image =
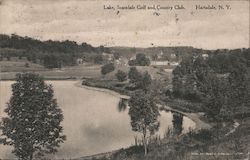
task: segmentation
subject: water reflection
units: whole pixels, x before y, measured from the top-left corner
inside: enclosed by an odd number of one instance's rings
[[[61,146],[58,151],[51,159],[66,159],[104,152],[118,149],[123,147],[125,148],[131,146],[134,142],[134,138],[141,139],[140,135],[132,131],[130,123],[130,118],[128,114],[128,100],[125,99],[121,100],[118,98],[107,93],[78,87],[75,85],[76,81],[47,81],[48,84],[52,84],[55,92],[55,97],[57,100],[59,105],[63,111],[64,117],[63,123],[64,131],[67,137],[67,139]],[[11,95],[11,85],[15,81],[0,81],[0,117],[6,116],[4,110],[6,106],[6,102],[8,102]],[[173,115],[169,112],[161,111],[160,122],[161,126],[155,135],[158,135],[158,140],[163,137],[165,132],[168,127],[172,128]],[[9,146],[0,145],[0,157],[3,159],[14,159],[15,157],[11,152],[12,148]],[[189,127],[194,128],[195,126],[194,122],[184,116],[183,119],[183,132],[188,130]],[[139,140],[135,140],[139,144],[140,144]]]
[[[172,121],[173,131],[173,135],[177,135],[177,136],[181,134],[183,130],[183,115],[179,113],[175,112],[172,112],[173,117]]]
[[[121,112],[126,110],[127,109],[128,101],[129,100],[125,99],[121,98],[118,104],[118,111]]]
[[[183,131],[184,130],[183,123],[184,119],[183,121],[183,115],[180,113],[171,111],[173,112],[171,112],[172,116],[172,127],[170,128],[168,127],[165,132],[165,135],[163,136],[170,135],[175,136],[179,136]],[[118,104],[118,111],[121,112],[126,111],[126,110],[128,107],[128,99],[125,99],[121,98]],[[161,111],[164,112],[166,111]]]

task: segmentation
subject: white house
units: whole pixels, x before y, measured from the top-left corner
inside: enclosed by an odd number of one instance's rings
[[[207,54],[202,54],[202,57],[205,59],[207,59],[209,55]]]
[[[113,61],[114,59],[114,55],[112,54],[107,53],[103,52],[102,54],[103,58],[109,61]]]
[[[151,61],[151,65],[154,66],[160,66],[165,65],[169,65],[169,61],[165,60],[167,61]]]

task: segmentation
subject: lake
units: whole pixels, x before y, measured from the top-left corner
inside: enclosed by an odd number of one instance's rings
[[[130,122],[130,118],[128,114],[128,109],[119,113],[118,106],[120,98],[110,94],[103,92],[88,89],[79,87],[76,86],[77,81],[48,81],[46,82],[53,85],[55,96],[57,99],[58,104],[62,109],[64,117],[62,124],[64,128],[64,133],[67,137],[67,140],[62,144],[58,152],[53,157],[54,159],[59,158],[67,158],[65,159],[80,157],[93,154],[124,148],[134,144],[134,138],[135,134],[131,129]],[[4,109],[11,95],[11,85],[15,81],[0,81],[0,117],[6,116]],[[172,121],[174,116],[169,112],[162,111],[160,118],[160,128],[157,134],[163,136],[168,127],[172,127]],[[5,159],[11,159],[15,157],[11,153],[11,147],[9,146],[0,145],[0,158]],[[182,122],[182,127],[181,132],[185,132],[190,128],[195,128],[195,123],[187,117],[183,117]]]

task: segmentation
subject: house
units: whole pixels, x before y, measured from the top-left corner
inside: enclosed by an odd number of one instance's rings
[[[157,59],[162,59],[163,57],[163,52],[161,50],[160,54],[157,54]]]
[[[171,67],[172,66],[176,66],[179,65],[179,62],[170,62]]]
[[[208,54],[202,54],[203,59],[206,59],[210,56]]]
[[[154,66],[160,66],[165,65],[169,65],[169,61],[165,60],[166,61],[151,61],[151,65]]]
[[[172,53],[171,53],[170,57],[171,59],[175,59],[177,57],[176,54]]]
[[[114,61],[116,65],[120,65],[123,66],[121,65],[127,66],[128,64],[128,60],[126,58],[122,57]]]
[[[113,54],[111,54],[103,52],[102,55],[104,59],[105,60],[109,61],[113,61],[115,59]]]

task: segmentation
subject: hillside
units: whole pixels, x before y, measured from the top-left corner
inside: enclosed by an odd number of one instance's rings
[[[67,40],[65,41],[51,41],[53,40],[42,41],[28,37],[23,37],[13,34],[11,36],[0,34],[0,56],[1,60],[5,59],[10,60],[11,57],[17,57],[20,59],[24,57],[29,61],[31,61],[34,63],[38,63],[48,68],[59,68],[63,66],[70,66],[75,65],[77,57],[84,57],[85,61],[89,61],[94,58],[91,57],[104,51],[106,49],[103,47],[98,47],[96,48],[84,42],[80,44],[75,43],[77,42]]]

